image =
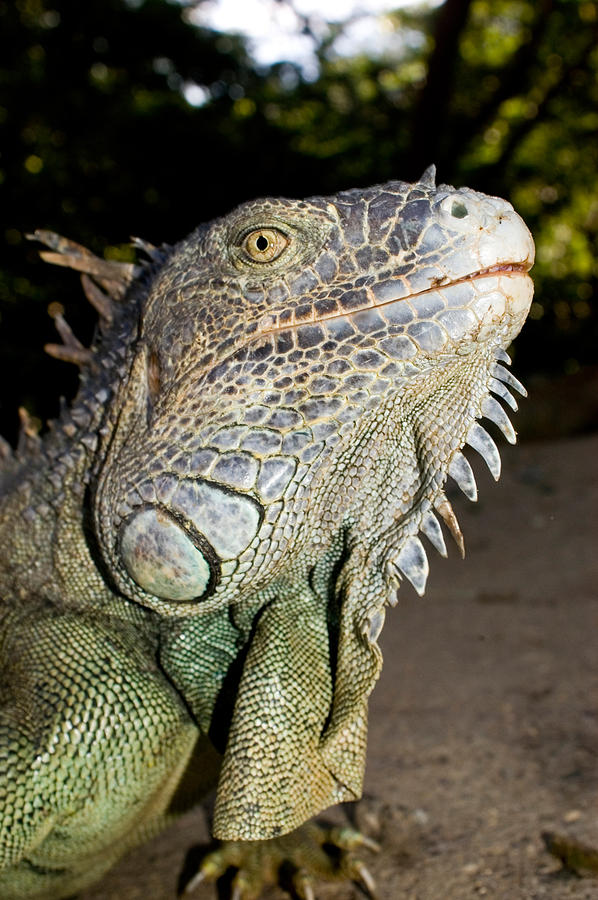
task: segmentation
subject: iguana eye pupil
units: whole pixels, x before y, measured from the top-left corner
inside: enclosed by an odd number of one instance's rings
[[[250,260],[254,262],[265,263],[270,262],[278,258],[288,246],[290,242],[286,235],[281,231],[276,228],[261,228],[253,231],[247,235],[243,243],[243,247]]]

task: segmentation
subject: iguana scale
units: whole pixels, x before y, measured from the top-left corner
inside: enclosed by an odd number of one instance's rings
[[[533,241],[509,203],[465,189],[435,185],[433,168],[414,184],[397,182],[300,201],[277,199],[255,200],[204,226],[172,248],[139,243],[149,260],[139,266],[106,261],[47,231],[36,236],[51,247],[45,258],[81,270],[86,293],[101,315],[93,348],[82,348],[58,312],[55,319],[63,341],[49,350],[82,366],[80,391],[41,441],[26,419],[16,456],[5,451],[1,483],[0,642],[0,896],[4,898],[65,898],[97,880],[120,857],[216,786],[213,832],[224,841],[275,841],[333,803],[361,796],[369,695],[382,667],[377,638],[403,578],[423,595],[428,571],[425,540],[445,555],[442,520],[463,551],[463,538],[444,489],[448,476],[474,501],[476,485],[462,447],[472,445],[498,479],[501,461],[493,439],[477,420],[486,416],[513,442],[516,436],[499,398],[514,406],[508,387],[524,391],[506,367],[505,349],[519,332],[532,300]],[[244,884],[236,896],[255,897],[260,887]]]

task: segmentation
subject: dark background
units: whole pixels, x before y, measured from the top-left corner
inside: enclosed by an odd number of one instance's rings
[[[312,41],[320,73],[316,81],[290,62],[258,67],[240,37],[199,28],[191,22],[195,4],[146,0],[0,0],[0,432],[14,441],[20,404],[42,421],[57,414],[59,396],[73,397],[77,383],[76,367],[44,356],[43,344],[57,340],[46,306],[59,301],[75,333],[88,344],[95,323],[74,274],[43,265],[24,234],[40,227],[55,230],[110,258],[132,259],[128,236],[137,234],[155,243],[175,241],[202,222],[251,197],[270,194],[305,196],[396,178],[415,180],[430,162],[438,164],[438,180],[508,197],[529,224],[537,242],[536,299],[515,351],[517,372],[533,389],[518,424],[525,436],[540,437],[591,430],[598,422],[598,376],[596,371],[598,255],[598,3],[575,0],[450,0],[430,11],[401,10],[386,17],[403,42],[400,52],[348,58],[335,53],[335,40],[343,28],[296,15],[298,31]],[[184,98],[190,84],[205,88],[208,102],[194,107]]]

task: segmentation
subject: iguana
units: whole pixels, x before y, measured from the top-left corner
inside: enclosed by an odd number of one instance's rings
[[[246,203],[170,248],[138,243],[149,259],[138,265],[103,260],[51,232],[36,233],[51,249],[44,257],[82,271],[86,293],[101,315],[92,349],[83,348],[55,310],[62,342],[49,350],[82,366],[79,395],[42,440],[26,417],[17,454],[4,452],[0,522],[1,539],[0,896],[4,898],[65,898],[95,881],[124,853],[217,786],[212,832],[227,843],[207,868],[217,873],[232,860],[239,865],[235,897],[257,897],[262,881],[241,856],[276,859],[286,835],[331,804],[361,796],[369,698],[383,661],[376,641],[403,578],[423,595],[429,568],[423,539],[445,555],[442,520],[463,552],[463,537],[444,488],[448,475],[474,501],[476,482],[462,449],[467,443],[482,455],[496,479],[501,468],[496,443],[477,419],[491,419],[512,443],[516,435],[498,398],[515,407],[509,388],[525,393],[508,369],[505,349],[519,332],[531,304],[533,240],[509,203],[463,188],[436,185],[432,167],[414,185],[398,181],[306,200],[268,199]],[[297,864],[295,888],[303,898],[314,897],[309,875]]]

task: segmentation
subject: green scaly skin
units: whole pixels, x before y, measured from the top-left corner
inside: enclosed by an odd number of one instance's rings
[[[521,388],[499,361],[524,322],[531,300],[533,241],[507,202],[436,184],[430,170],[414,185],[397,182],[305,201],[265,200],[247,203],[171,248],[149,248],[151,263],[134,267],[101,261],[62,238],[40,234],[68,264],[92,275],[86,290],[102,314],[99,335],[87,356],[62,326],[65,347],[54,352],[84,362],[78,398],[40,443],[26,426],[18,454],[4,461],[0,506],[0,641],[2,661],[0,731],[0,897],[62,899],[94,882],[124,853],[216,787],[213,834],[228,841],[260,841],[285,835],[331,804],[361,796],[369,695],[382,667],[377,637],[403,577],[424,593],[428,562],[419,531],[445,553],[438,515],[463,543],[443,487],[449,473],[473,500],[476,486],[461,448],[470,442],[499,477],[496,445],[476,420],[486,415],[514,440],[506,414],[490,392],[510,400],[505,384]]]

